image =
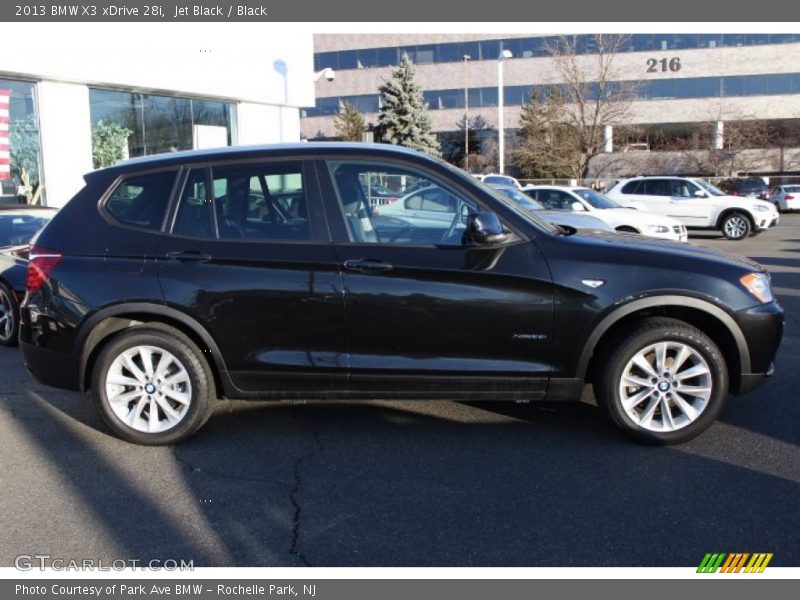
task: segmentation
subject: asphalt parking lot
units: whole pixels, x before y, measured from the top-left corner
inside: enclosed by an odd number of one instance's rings
[[[697,440],[674,448],[640,447],[619,436],[592,405],[517,405],[440,402],[341,404],[225,404],[199,434],[176,447],[142,448],[113,438],[86,396],[41,387],[27,376],[17,349],[0,349],[0,566],[13,566],[16,555],[38,553],[69,560],[97,559],[192,560],[199,566],[696,566],[706,552],[773,552],[772,566],[800,566],[800,292],[800,215],[783,215],[780,226],[741,243],[729,242],[714,234],[693,236],[692,241],[754,257],[770,269],[777,294],[787,313],[787,326],[774,378],[750,395],[731,399],[721,420]]]

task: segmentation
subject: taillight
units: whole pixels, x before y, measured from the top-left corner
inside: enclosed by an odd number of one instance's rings
[[[787,194],[787,195],[784,196],[785,201],[786,200],[793,200],[796,198],[792,195]]]
[[[26,288],[28,292],[34,292],[39,290],[45,283],[49,279],[50,275],[62,258],[62,253],[37,246],[33,246],[30,251],[27,274]]]
[[[732,191],[731,195],[736,196],[740,195],[739,194],[738,191],[734,190],[735,191]]]

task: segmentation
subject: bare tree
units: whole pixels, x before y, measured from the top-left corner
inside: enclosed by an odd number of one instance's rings
[[[618,53],[628,44],[627,36],[599,34],[590,38],[590,47],[582,47],[584,36],[563,36],[547,46],[547,50],[552,58],[560,80],[543,99],[534,94],[528,106],[523,108],[523,115],[528,116],[519,139],[523,157],[518,155],[517,164],[531,176],[537,175],[529,169],[538,169],[534,155],[543,151],[546,155],[545,167],[553,172],[546,175],[582,179],[588,174],[590,159],[604,151],[606,127],[624,123],[635,97],[635,83],[620,81],[620,74],[615,65]],[[545,134],[550,147],[548,151],[532,134],[532,129]]]

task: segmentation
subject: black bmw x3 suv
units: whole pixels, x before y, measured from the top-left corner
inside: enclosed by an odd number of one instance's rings
[[[28,370],[42,382],[67,389],[89,390],[106,423],[121,437],[140,444],[169,444],[190,436],[206,421],[217,398],[294,400],[425,399],[539,401],[579,400],[585,383],[592,383],[598,403],[617,427],[640,441],[661,444],[682,442],[704,431],[721,412],[729,393],[746,393],[770,375],[783,330],[783,309],[775,302],[766,270],[752,261],[703,248],[626,234],[578,231],[548,224],[456,168],[417,152],[384,145],[308,143],[179,153],[135,159],[86,175],[86,185],[55,217],[33,243],[21,319],[20,343]],[[387,202],[403,202],[402,217],[380,214]],[[393,190],[392,199],[370,192],[374,188]]]

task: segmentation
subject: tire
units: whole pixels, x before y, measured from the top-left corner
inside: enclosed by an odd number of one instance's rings
[[[5,346],[9,347],[18,345],[19,323],[19,305],[11,289],[4,283],[0,283],[0,346]]]
[[[735,212],[726,216],[723,220],[720,227],[723,234],[727,239],[737,241],[745,238],[750,234],[752,227],[750,220],[744,213],[739,212]]]
[[[214,380],[207,363],[197,347],[184,334],[170,328],[145,326],[130,329],[118,335],[101,350],[92,370],[92,397],[100,414],[112,430],[124,440],[143,445],[168,445],[187,438],[197,431],[210,417],[216,398]]]
[[[621,226],[616,228],[616,232],[629,233],[637,234],[639,233],[635,228],[628,226]]]
[[[677,319],[663,318],[650,318],[639,323],[635,328],[620,336],[608,348],[610,352],[601,373],[594,383],[594,390],[598,403],[612,422],[626,435],[644,443],[656,445],[678,444],[690,440],[707,429],[722,411],[728,397],[728,371],[721,352],[712,340],[699,330]],[[682,356],[676,370],[671,366]],[[657,362],[661,362],[662,368],[656,373]]]

